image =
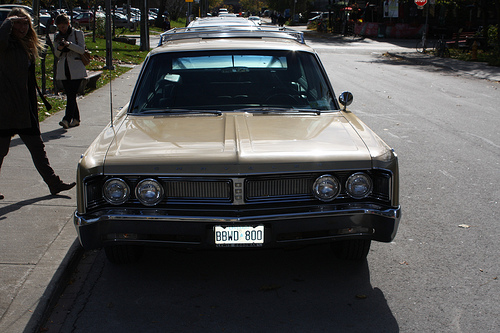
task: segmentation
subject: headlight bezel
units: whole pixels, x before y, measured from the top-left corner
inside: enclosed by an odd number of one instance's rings
[[[345,184],[346,192],[351,198],[356,199],[363,199],[368,197],[373,191],[373,181],[371,177],[367,174],[363,172],[356,172],[348,177]],[[357,193],[353,187],[355,186],[359,186],[359,184],[354,184],[360,180],[365,183],[365,189],[361,193]]]
[[[117,177],[113,177],[105,181],[102,188],[102,194],[105,200],[109,203],[113,205],[120,205],[124,203],[129,200],[131,193],[130,187],[126,181],[122,179]],[[123,194],[119,196],[119,199],[115,199],[115,196],[111,195],[111,186],[115,186],[120,185],[123,190]]]
[[[135,190],[135,195],[138,201],[142,204],[146,206],[154,206],[158,204],[163,200],[165,191],[161,183],[157,180],[153,178],[146,178],[137,183]],[[155,188],[154,194],[155,192],[154,198],[146,198],[142,193],[142,186],[153,186],[154,190]]]
[[[325,174],[315,178],[317,179],[313,182],[312,189],[313,196],[317,199],[324,202],[329,202],[334,200],[340,194],[341,190],[341,184],[338,179],[334,176],[329,174]],[[330,187],[331,191],[328,195],[320,189],[320,185],[323,189],[329,187]],[[328,184],[326,183],[330,184],[328,186],[324,186]]]

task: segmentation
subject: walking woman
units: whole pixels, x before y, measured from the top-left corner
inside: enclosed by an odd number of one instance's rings
[[[62,191],[70,190],[76,183],[66,184],[55,174],[49,163],[39,127],[36,90],[35,62],[38,57],[38,52],[43,46],[33,28],[30,15],[22,8],[14,8],[0,27],[0,99],[1,103],[0,110],[0,169],[4,158],[8,153],[12,136],[18,134],[29,150],[36,168],[49,188],[50,192],[54,195]],[[4,199],[4,195],[0,194],[0,199]]]
[[[56,76],[56,80],[61,80],[67,97],[67,102],[65,115],[59,124],[66,129],[80,125],[80,115],[76,99],[78,90],[82,80],[87,74],[85,66],[82,62],[80,57],[85,52],[85,42],[83,32],[72,28],[69,17],[65,14],[61,14],[56,17],[55,23],[59,32],[55,35],[55,46],[56,44],[55,55],[59,59],[57,65]]]

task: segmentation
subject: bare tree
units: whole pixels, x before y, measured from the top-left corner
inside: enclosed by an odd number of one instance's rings
[[[176,20],[180,17],[184,17],[186,9],[186,4],[185,0],[162,0],[162,2],[165,2],[165,8],[168,12],[171,19],[175,21]]]

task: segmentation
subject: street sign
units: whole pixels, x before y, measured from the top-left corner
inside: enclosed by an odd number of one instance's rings
[[[414,0],[415,4],[420,7],[425,5],[427,2],[427,0]]]

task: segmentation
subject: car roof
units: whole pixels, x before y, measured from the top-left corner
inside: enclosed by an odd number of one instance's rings
[[[17,4],[0,4],[0,8],[8,9],[10,10],[17,7],[25,9],[31,15],[33,15],[33,11],[31,7],[25,5]]]
[[[306,46],[302,32],[287,28],[279,28],[271,26],[267,27],[257,26],[206,26],[179,28],[172,29],[160,35],[160,41],[158,46],[168,46],[169,50],[162,50],[165,51],[173,50],[172,48],[189,50],[185,43],[193,44],[188,47],[199,49],[210,49],[214,50],[227,49],[234,49],[236,46],[231,45],[227,40],[236,41],[240,40],[247,44],[247,46],[239,45],[236,47],[242,49],[253,48],[281,48],[290,49],[291,45],[296,45],[292,48],[297,48],[297,45]],[[163,51],[158,48],[152,51],[155,53]],[[286,46],[282,43],[289,43],[290,45]],[[276,45],[270,46],[271,42]]]

